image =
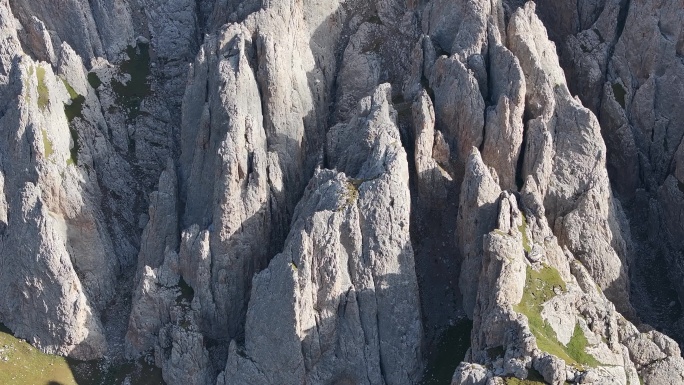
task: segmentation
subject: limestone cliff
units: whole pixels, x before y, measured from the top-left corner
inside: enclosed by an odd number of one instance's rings
[[[684,204],[684,116],[679,108],[684,90],[684,8],[679,0],[581,0],[576,2],[497,0],[258,1],[254,0],[68,0],[63,2],[0,0],[0,290],[0,323],[45,352],[81,359],[127,360],[144,356],[160,368],[167,384],[411,384],[415,383],[502,384],[531,381],[607,384],[684,384],[684,360],[677,342],[684,343],[683,228],[680,219]],[[473,327],[459,336],[470,349],[456,355],[453,331],[468,318]]]

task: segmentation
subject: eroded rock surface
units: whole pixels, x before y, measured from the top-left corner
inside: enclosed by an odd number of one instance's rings
[[[460,384],[497,384],[526,379],[550,383],[647,384],[684,383],[681,349],[661,329],[680,339],[683,334],[681,268],[684,233],[680,219],[684,204],[684,156],[681,103],[684,20],[679,0],[483,1],[401,1],[68,0],[60,3],[0,0],[0,290],[0,323],[47,352],[83,359],[131,360],[142,355],[160,367],[167,384],[409,384],[424,381]],[[473,330],[455,337],[459,323],[471,319]]]

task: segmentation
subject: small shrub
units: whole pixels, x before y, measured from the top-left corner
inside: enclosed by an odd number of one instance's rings
[[[347,205],[353,205],[359,197],[358,185],[356,185],[353,181],[351,182],[347,182],[347,190],[346,201]]]
[[[94,72],[89,72],[87,76],[88,81],[92,88],[96,90],[100,87],[102,83],[98,75]]]

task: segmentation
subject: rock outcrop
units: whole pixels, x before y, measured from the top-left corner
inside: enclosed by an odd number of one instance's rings
[[[544,26],[534,13],[534,3],[528,3],[512,15],[508,27],[508,38],[510,49],[518,57],[526,79],[526,107],[530,112],[532,119],[527,122],[527,145],[523,169],[523,177],[532,175],[543,197],[549,223],[563,246],[567,247],[586,266],[599,285],[624,313],[631,315],[626,264],[630,238],[624,238],[620,228],[619,217],[621,208],[614,201],[605,165],[606,153],[598,122],[594,115],[570,95],[552,42],[547,39]]]
[[[104,353],[106,345],[98,315],[112,296],[118,270],[117,260],[112,258],[113,253],[109,232],[97,207],[101,198],[94,174],[78,170],[71,163],[70,149],[72,139],[63,105],[69,101],[68,83],[53,73],[50,66],[24,58],[14,58],[6,83],[2,85],[6,103],[2,112],[2,126],[6,128],[0,146],[2,154],[3,193],[2,285],[6,294],[0,304],[0,314],[3,322],[19,336],[27,339],[48,352],[66,354],[79,358],[89,358]]]
[[[44,351],[80,359],[145,359],[159,367],[167,384],[407,384],[431,381],[458,384],[498,384],[526,380],[552,383],[638,384],[684,383],[684,362],[678,345],[660,330],[684,342],[682,266],[684,191],[684,116],[678,107],[683,88],[684,14],[679,0],[487,1],[442,0],[404,1],[65,0],[59,3],[21,0],[0,0],[0,290],[0,322]]]
[[[498,200],[499,214],[497,228],[484,236],[482,263],[472,338],[472,345],[465,362],[458,366],[451,384],[488,384],[513,378],[541,381],[551,384],[578,383],[625,384],[654,383],[681,383],[684,379],[684,362],[676,342],[656,331],[642,333],[621,315],[602,293],[586,267],[566,248],[562,248],[548,226],[534,215],[543,207],[535,207],[543,200],[533,181],[530,177],[522,192],[523,215],[514,196],[504,192]],[[529,250],[536,250],[537,255],[533,259]]]
[[[556,2],[539,2],[540,15],[549,27],[553,38],[558,43],[563,65],[573,92],[577,94],[589,109],[597,113],[607,148],[607,166],[612,184],[624,207],[633,235],[634,247],[639,256],[632,261],[631,277],[637,288],[634,293],[637,297],[634,302],[644,319],[671,333],[683,335],[681,311],[681,263],[679,237],[681,225],[673,218],[681,209],[681,198],[677,186],[676,158],[683,134],[678,128],[682,119],[681,114],[670,106],[678,103],[681,87],[682,25],[684,20],[679,2],[673,1],[647,2],[611,1],[599,2],[583,1],[566,6],[568,12],[560,12]],[[654,276],[668,276],[670,283],[666,285],[649,285]],[[563,23],[554,22],[554,15],[567,14]]]
[[[356,117],[348,123],[334,126],[328,136],[328,164],[336,170],[319,170],[309,184],[295,214],[292,229],[283,252],[275,257],[266,269],[255,277],[247,318],[244,352],[232,344],[225,371],[219,378],[218,384],[261,383],[316,383],[329,381],[371,384],[405,384],[418,380],[421,364],[421,324],[412,249],[409,238],[409,210],[408,167],[396,124],[396,113],[388,100],[391,96],[389,85],[381,85],[373,95],[361,101]]]

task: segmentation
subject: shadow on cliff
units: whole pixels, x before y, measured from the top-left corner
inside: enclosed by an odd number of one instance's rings
[[[422,360],[428,362],[426,376],[431,378],[450,379],[456,366],[462,360],[466,350],[470,345],[470,322],[463,319],[464,315],[458,283],[460,265],[454,242],[460,185],[453,183],[449,186],[448,199],[441,201],[419,201],[417,181],[424,178],[415,171],[413,125],[411,113],[412,100],[404,100],[401,82],[395,79],[405,63],[389,63],[399,68],[387,68],[383,64],[378,83],[389,82],[393,85],[393,105],[397,112],[397,123],[400,131],[402,144],[406,151],[410,174],[409,185],[411,196],[410,231],[411,241],[414,252],[414,267],[417,278],[423,326],[423,337]],[[350,40],[362,23],[357,21],[356,29],[350,27],[347,21],[342,30],[338,45],[335,49],[335,68],[326,72],[326,76],[332,76],[330,89],[328,93],[328,130],[342,115],[337,110],[339,104],[343,95],[339,82],[344,80],[337,76],[343,65],[344,53]],[[388,42],[372,43],[368,49],[370,54],[397,56],[400,44],[393,40]],[[315,31],[311,39],[310,46],[313,52],[329,32],[331,23],[337,22],[338,15],[334,14]],[[342,13],[353,10],[360,4],[371,10],[363,16],[363,21],[382,24],[375,9],[362,2],[350,2],[343,6]],[[315,87],[315,77],[310,73],[310,87]],[[382,25],[389,30],[394,27]]]

